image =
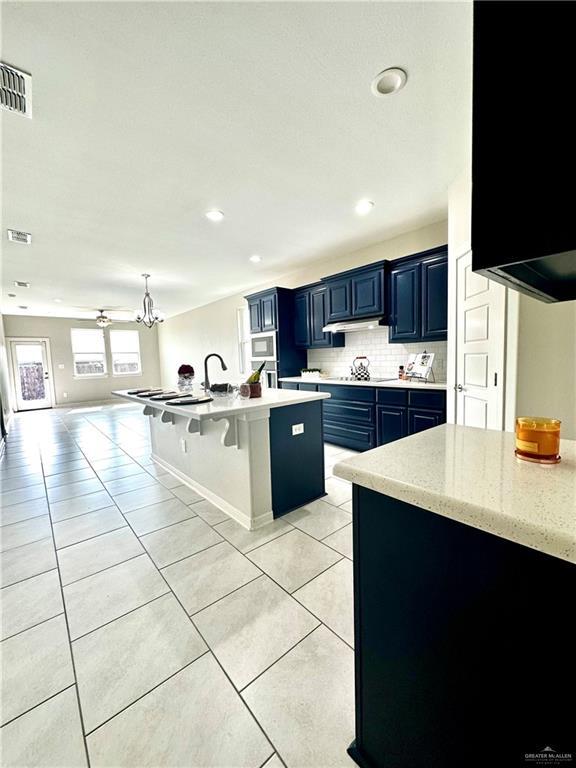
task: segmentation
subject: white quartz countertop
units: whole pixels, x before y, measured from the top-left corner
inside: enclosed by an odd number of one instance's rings
[[[514,454],[515,434],[453,425],[442,425],[375,449],[338,463],[334,468],[335,475],[362,486],[561,559],[576,563],[576,441],[561,440],[561,463],[554,465],[541,465],[517,459]]]
[[[112,394],[121,398],[173,414],[187,416],[200,421],[210,419],[243,414],[249,412],[281,407],[329,398],[329,394],[325,393],[275,389],[263,389],[262,397],[243,400],[238,397],[222,397],[216,396],[211,402],[195,405],[170,405],[170,401],[157,401],[135,395],[130,395],[127,390],[121,390],[113,391]],[[203,396],[204,392],[196,391],[191,396]]]
[[[371,387],[414,389],[443,390],[447,390],[447,384],[439,382],[423,382],[394,379],[383,381],[376,381],[372,380],[366,381],[345,380],[321,377],[315,378],[291,377],[284,377],[279,379],[280,382],[288,382],[318,384]]]

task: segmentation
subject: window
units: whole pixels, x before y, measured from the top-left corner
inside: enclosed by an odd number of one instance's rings
[[[238,341],[239,369],[241,374],[251,372],[250,326],[249,319],[249,312],[247,307],[242,307],[237,310],[237,329]]]
[[[103,376],[107,374],[104,335],[103,331],[99,329],[71,329],[71,336],[75,375],[80,377],[99,376]]]
[[[141,373],[140,347],[139,344],[139,332],[136,330],[110,330],[110,339],[112,363],[112,371],[114,375],[133,375]]]

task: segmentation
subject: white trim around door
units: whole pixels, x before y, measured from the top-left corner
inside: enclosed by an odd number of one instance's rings
[[[56,404],[56,400],[50,343],[49,338],[39,337],[6,337],[7,346],[10,352],[9,356],[10,382],[12,389],[13,400],[17,411],[22,411],[51,408]],[[33,346],[40,345],[42,361],[43,371],[43,380],[45,384],[45,397],[41,399],[25,399],[17,375],[17,346]]]

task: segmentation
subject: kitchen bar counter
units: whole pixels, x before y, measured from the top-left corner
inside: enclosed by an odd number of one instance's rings
[[[543,754],[568,755],[574,752],[573,696],[576,674],[573,662],[576,634],[569,616],[576,586],[576,441],[561,441],[562,462],[554,466],[519,461],[514,455],[514,434],[444,424],[336,464],[333,474],[353,482],[353,534],[356,734],[348,753],[361,768],[380,766],[422,768],[482,768],[544,762]]]
[[[115,396],[141,405],[149,419],[153,460],[249,530],[261,527],[276,517],[324,495],[324,461],[322,431],[322,400],[331,397],[328,393],[306,392],[263,389],[263,397],[244,400],[237,397],[215,397],[211,402],[195,405],[170,405],[170,401],[158,401],[130,394],[126,391],[114,391]]]
[[[325,377],[311,378],[305,377],[283,377],[278,380],[282,382],[304,384],[320,384],[385,388],[419,389],[428,390],[446,390],[448,384],[440,382],[424,382],[395,379],[381,381],[371,380],[365,381],[347,380]]]
[[[576,563],[576,441],[561,441],[562,461],[556,465],[539,465],[517,459],[514,454],[514,434],[446,424],[406,438],[393,444],[381,447],[337,464],[334,469],[334,474],[353,483],[559,558]]]

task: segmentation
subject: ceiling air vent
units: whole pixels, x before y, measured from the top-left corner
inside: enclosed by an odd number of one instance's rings
[[[31,233],[10,229],[7,230],[8,236],[8,240],[12,242],[17,242],[25,244],[30,244],[32,241],[32,237]]]
[[[30,75],[5,64],[0,61],[0,107],[4,110],[14,112],[29,118],[32,118],[32,79]]]

